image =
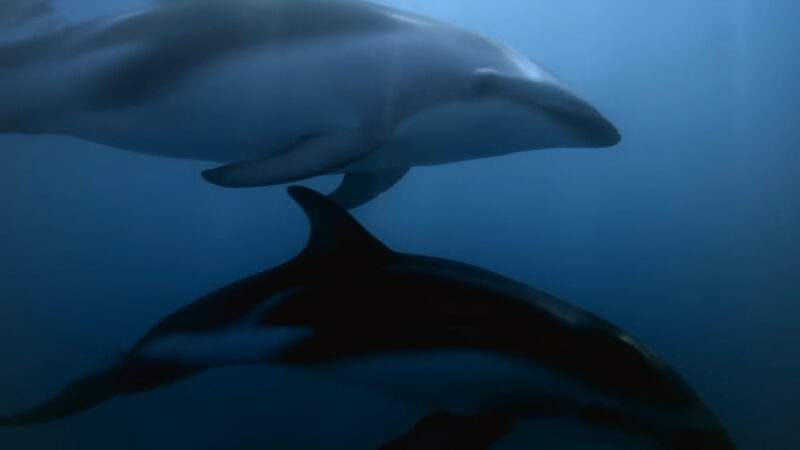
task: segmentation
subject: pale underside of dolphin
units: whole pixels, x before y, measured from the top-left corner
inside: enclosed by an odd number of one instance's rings
[[[399,10],[359,0],[174,0],[124,15],[46,28],[25,38],[0,40],[0,132],[68,135],[130,151],[179,158],[224,162],[224,166],[204,172],[205,179],[223,186],[240,187],[279,184],[331,173],[347,174],[333,197],[347,208],[363,203],[393,185],[413,166],[438,164],[550,147],[602,147],[616,144],[620,138],[614,126],[586,101],[575,94],[541,66],[503,44],[455,26]],[[46,0],[37,0],[38,9],[12,8],[28,0],[3,0],[0,15],[23,24],[49,17]]]
[[[485,449],[523,421],[552,419],[638,438],[667,449],[719,450],[736,448],[714,416],[678,373],[625,332],[597,317],[524,284],[478,268],[448,260],[394,252],[377,240],[332,200],[307,188],[293,187],[289,191],[311,220],[311,236],[305,250],[287,263],[216,290],[161,320],[113,366],[83,377],[40,406],[15,415],[0,416],[0,425],[30,425],[69,416],[118,394],[154,389],[215,367],[236,364],[271,364],[287,366],[361,386],[427,407],[432,413],[411,430],[381,448],[388,449]]]

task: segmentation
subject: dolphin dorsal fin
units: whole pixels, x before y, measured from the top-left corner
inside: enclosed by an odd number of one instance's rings
[[[378,256],[389,254],[393,252],[370,233],[345,210],[338,205],[330,198],[311,189],[299,186],[290,186],[287,191],[302,208],[308,217],[311,227],[310,238],[301,255],[327,255],[345,252],[349,257]]]

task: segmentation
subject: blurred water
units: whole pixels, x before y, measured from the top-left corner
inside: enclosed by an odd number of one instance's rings
[[[544,63],[599,107],[622,130],[623,142],[615,148],[596,150],[550,150],[413,170],[398,186],[354,213],[366,226],[393,248],[466,261],[523,280],[610,319],[643,340],[685,374],[725,424],[742,449],[797,449],[800,444],[795,428],[800,418],[800,332],[795,322],[800,310],[800,279],[798,269],[800,99],[795,85],[800,76],[796,44],[800,39],[800,3],[790,0],[680,0],[664,2],[574,0],[567,2],[448,0],[397,0],[393,4],[458,23],[507,42]],[[231,191],[206,184],[197,174],[209,164],[136,155],[67,138],[0,136],[0,410],[12,411],[42,399],[79,374],[109,362],[165,314],[216,287],[288,259],[303,246],[309,226],[281,187]],[[0,430],[0,449],[140,449],[371,448],[417,421],[417,409],[306,375],[270,368],[222,369],[152,393],[118,398],[76,417],[39,427]],[[73,19],[123,9],[139,1],[59,1],[60,8]],[[321,177],[305,184],[326,191],[337,185],[336,177]]]

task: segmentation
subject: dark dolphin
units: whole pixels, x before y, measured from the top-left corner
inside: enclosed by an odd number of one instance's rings
[[[311,223],[311,236],[305,249],[292,260],[214,291],[159,321],[117,364],[79,379],[43,405],[18,414],[0,417],[1,426],[38,424],[74,414],[118,394],[150,390],[221,365],[262,363],[295,366],[370,388],[429,407],[431,414],[410,431],[386,445],[384,449],[487,448],[523,420],[556,419],[652,441],[667,449],[724,450],[736,448],[721,425],[685,380],[662,360],[625,332],[602,319],[532,287],[476,267],[444,259],[395,252],[386,247],[330,199],[307,188],[291,187],[288,192],[303,208]]]

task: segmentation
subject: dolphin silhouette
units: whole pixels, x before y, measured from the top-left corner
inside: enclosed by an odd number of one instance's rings
[[[310,240],[302,252],[286,263],[216,290],[161,320],[113,366],[79,379],[44,404],[19,414],[0,417],[0,425],[24,425],[50,421],[74,414],[114,395],[153,389],[218,366],[238,364],[275,364],[304,369],[423,405],[432,411],[416,427],[386,445],[384,449],[485,449],[522,421],[552,418],[652,441],[668,449],[732,449],[736,447],[702,400],[675,370],[628,334],[602,319],[529,286],[476,267],[442,259],[394,252],[371,235],[331,198],[295,185],[288,190],[312,222]]]
[[[182,1],[173,0],[127,14],[56,27],[50,31],[0,43],[0,132],[68,135],[134,152],[225,163],[202,173],[209,182],[228,187],[262,186],[291,182],[323,174],[345,173],[343,181],[332,197],[347,208],[367,202],[397,182],[412,166],[431,165],[551,147],[606,147],[621,140],[616,128],[585,100],[575,94],[547,70],[506,45],[458,27],[407,12],[359,0],[260,0]],[[12,7],[29,0],[3,0],[0,13],[20,21],[47,15],[46,0],[36,0],[37,10]]]

